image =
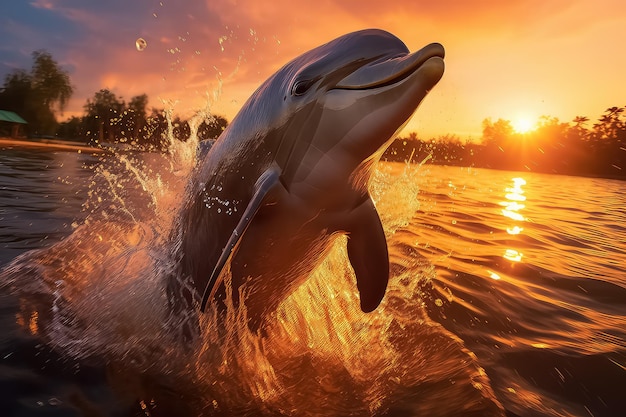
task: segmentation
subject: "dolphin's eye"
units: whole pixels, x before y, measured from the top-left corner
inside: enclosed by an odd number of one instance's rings
[[[304,95],[317,80],[315,79],[311,79],[313,80],[302,80],[295,82],[292,88],[292,95],[299,96]]]

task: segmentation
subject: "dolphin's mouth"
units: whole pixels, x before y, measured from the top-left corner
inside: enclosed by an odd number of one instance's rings
[[[356,90],[362,90],[378,88],[395,84],[405,79],[415,72],[431,59],[442,60],[445,55],[445,51],[442,45],[438,43],[433,43],[413,53],[389,58],[387,57],[376,60],[363,66],[343,79],[334,87],[335,89]]]

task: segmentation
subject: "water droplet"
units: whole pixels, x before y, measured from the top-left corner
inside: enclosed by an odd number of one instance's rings
[[[56,397],[52,397],[48,400],[48,404],[52,406],[57,406],[62,404],[62,401],[56,398]]]
[[[228,38],[229,37],[225,35],[218,38],[218,42],[220,46],[221,51],[223,52],[224,50],[224,43]]]
[[[147,43],[146,40],[141,37],[136,40],[136,47],[138,51],[142,51],[147,47]]]

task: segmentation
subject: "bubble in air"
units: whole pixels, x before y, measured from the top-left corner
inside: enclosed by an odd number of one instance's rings
[[[141,37],[136,40],[136,47],[138,51],[142,51],[147,47],[147,43],[146,40]]]

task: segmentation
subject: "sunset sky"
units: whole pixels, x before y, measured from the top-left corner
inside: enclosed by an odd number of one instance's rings
[[[16,68],[30,69],[33,50],[46,49],[70,75],[76,92],[62,116],[81,115],[85,101],[101,88],[108,88],[128,102],[133,95],[148,93],[150,107],[174,106],[175,112],[186,118],[210,102],[214,111],[230,119],[261,82],[293,57],[345,33],[371,27],[388,30],[403,40],[412,51],[432,42],[441,42],[446,48],[446,72],[441,82],[425,100],[405,131],[417,131],[420,138],[452,133],[464,138],[480,136],[482,120],[488,117],[509,119],[515,124],[524,119],[534,122],[540,115],[556,116],[563,121],[571,121],[577,114],[595,120],[608,106],[626,106],[626,6],[619,0],[575,1],[430,0],[350,0],[346,1],[258,0],[17,0],[0,2],[0,79]],[[139,52],[134,43],[141,36],[148,46]],[[219,77],[224,83],[218,93]]]

